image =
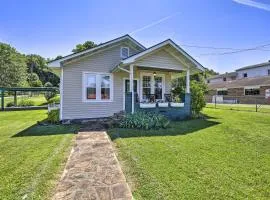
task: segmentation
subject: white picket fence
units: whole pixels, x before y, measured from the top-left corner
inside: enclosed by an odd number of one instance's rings
[[[50,110],[55,110],[60,109],[60,104],[56,104],[54,103],[52,104],[48,104],[48,112],[52,111]]]

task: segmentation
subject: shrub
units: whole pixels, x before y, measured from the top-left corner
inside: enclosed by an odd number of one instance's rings
[[[8,102],[6,105],[6,107],[11,107],[15,106],[14,103],[15,102]]]
[[[204,85],[196,81],[191,81],[191,108],[193,116],[196,117],[198,116],[200,112],[206,104],[204,96],[206,89]]]
[[[55,110],[51,110],[49,113],[48,111],[48,122],[56,124],[57,123],[59,123],[59,119],[60,113],[59,109]]]
[[[45,97],[47,101],[51,99],[56,96],[57,92],[56,94],[56,91],[48,91],[50,92],[46,92],[44,93],[44,97]],[[44,84],[44,87],[53,87],[53,85],[49,82],[48,82]]]
[[[127,114],[120,123],[120,127],[123,128],[131,128],[142,129],[146,130],[153,129],[167,128],[169,124],[169,120],[164,116],[163,115],[152,112],[144,112],[140,111],[133,114]]]
[[[23,99],[19,101],[18,106],[23,106],[21,107],[28,106],[34,106],[34,101],[33,101],[29,99]]]
[[[50,104],[54,104],[53,103],[59,104],[60,102],[60,96],[56,96],[52,98],[47,101],[49,105]]]

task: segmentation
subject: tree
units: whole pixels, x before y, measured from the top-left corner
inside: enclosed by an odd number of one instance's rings
[[[47,64],[46,59],[38,55],[34,54],[31,54],[26,56],[27,70],[29,74],[36,73],[38,76],[43,86],[46,82],[49,82],[53,84],[53,86],[57,87],[59,85],[60,79],[56,74],[54,74],[50,68],[48,68]]]
[[[26,68],[25,59],[23,55],[17,52],[15,48],[13,48],[9,45],[4,43],[0,43],[0,87],[16,87],[21,86],[25,84],[26,78]]]
[[[29,86],[34,87],[42,87],[42,83],[39,79],[38,75],[35,73],[30,73],[32,74],[28,74],[28,76],[27,80],[29,84]]]
[[[82,44],[77,44],[76,47],[71,51],[74,53],[76,53],[84,50],[93,48],[97,46],[98,45],[91,41],[87,41]]]

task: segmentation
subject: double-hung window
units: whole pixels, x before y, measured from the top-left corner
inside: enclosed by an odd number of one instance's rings
[[[112,74],[94,73],[88,72],[83,74],[83,101],[89,102],[94,101],[99,101],[101,102],[112,101]]]
[[[146,73],[141,73],[141,99],[144,100],[149,100],[150,96],[153,95],[154,95],[156,100],[161,100],[164,98],[165,86],[165,78],[164,74]]]

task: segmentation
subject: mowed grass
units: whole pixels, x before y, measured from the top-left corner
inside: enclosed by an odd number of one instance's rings
[[[49,199],[55,185],[60,176],[66,160],[69,154],[76,127],[72,126],[63,126],[57,125],[42,126],[36,125],[36,122],[43,120],[47,117],[46,111],[22,111],[0,112],[0,199],[10,200],[19,199]]]
[[[207,108],[224,109],[230,110],[247,111],[256,112],[256,104],[216,104],[216,105],[212,103],[208,103],[206,106]],[[259,112],[270,113],[270,105],[257,104],[257,112]]]
[[[35,106],[37,106],[46,105],[47,103],[46,99],[45,99],[44,95],[37,95],[35,96],[31,96],[33,97],[27,96],[17,96],[17,103],[18,103],[22,100],[27,100],[25,99],[33,101]],[[8,96],[10,97],[5,97],[4,100],[5,106],[10,102],[14,103],[12,102],[14,102],[14,97],[12,96]],[[1,97],[0,100],[1,102]]]
[[[131,183],[135,199],[250,199],[270,199],[270,115],[263,113],[214,109],[206,108],[203,112],[209,118],[172,123],[171,128],[167,130],[147,131],[116,129],[111,130],[110,134],[114,140],[118,150],[118,156],[122,164],[125,173]]]

